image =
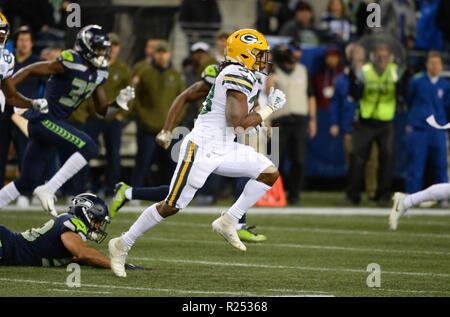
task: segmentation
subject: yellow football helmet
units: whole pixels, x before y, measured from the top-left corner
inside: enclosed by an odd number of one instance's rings
[[[228,38],[225,53],[226,60],[238,63],[248,68],[248,69],[262,72],[269,63],[269,46],[264,36],[258,31],[251,29],[241,29],[231,34]]]
[[[5,16],[1,13],[0,14],[0,50],[3,49],[8,37],[9,33],[9,24]]]

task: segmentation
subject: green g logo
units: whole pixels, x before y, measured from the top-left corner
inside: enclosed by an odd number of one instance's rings
[[[248,33],[245,34],[240,37],[240,39],[241,41],[247,44],[252,44],[257,42],[258,40],[258,39],[255,35]]]

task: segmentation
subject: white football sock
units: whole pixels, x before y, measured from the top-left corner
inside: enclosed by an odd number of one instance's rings
[[[128,188],[127,188],[124,193],[126,199],[131,200],[132,200],[132,187]]]
[[[0,190],[0,209],[4,208],[6,206],[12,201],[16,199],[16,198],[20,196],[20,192],[17,189],[14,183],[15,182],[10,182]]]
[[[230,216],[237,221],[242,218],[242,217],[247,211],[251,207],[272,187],[265,184],[254,179],[250,179],[247,183],[242,193],[238,199],[230,208],[226,213]]]
[[[122,237],[125,244],[130,247],[135,243],[135,241],[153,227],[160,223],[164,218],[158,213],[156,206],[157,204],[155,203],[144,211],[126,233]]]
[[[442,183],[440,184],[436,184],[431,186],[426,189],[413,194],[408,195],[404,198],[403,202],[404,208],[408,209],[421,203],[427,201],[438,201],[450,199],[450,183]]]
[[[45,185],[48,189],[54,193],[68,180],[71,178],[86,165],[89,163],[86,160],[79,152],[74,152],[76,153],[72,154],[58,171]]]

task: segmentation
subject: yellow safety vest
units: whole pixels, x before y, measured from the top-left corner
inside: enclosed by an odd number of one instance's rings
[[[360,102],[360,109],[361,117],[365,119],[374,119],[382,121],[388,121],[392,120],[395,114],[396,102],[396,84],[398,80],[398,72],[397,65],[393,63],[389,63],[381,76],[376,72],[372,63],[368,63],[363,66],[362,70],[364,78],[364,90],[362,98]]]

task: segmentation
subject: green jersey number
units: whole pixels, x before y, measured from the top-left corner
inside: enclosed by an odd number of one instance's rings
[[[54,219],[50,220],[44,224],[39,228],[33,228],[21,233],[22,237],[26,240],[32,242],[34,241],[38,238],[43,235],[47,232],[52,228],[54,224]]]
[[[204,102],[203,101],[203,106],[200,112],[200,114],[204,114],[211,111],[212,101],[212,100],[214,97],[215,84],[213,84]]]
[[[78,107],[81,102],[85,99],[89,98],[92,93],[95,89],[97,85],[92,82],[88,83],[83,80],[78,78],[74,78],[71,84],[75,87],[69,92],[69,97],[61,97],[59,100],[60,103],[68,107],[74,108]]]

